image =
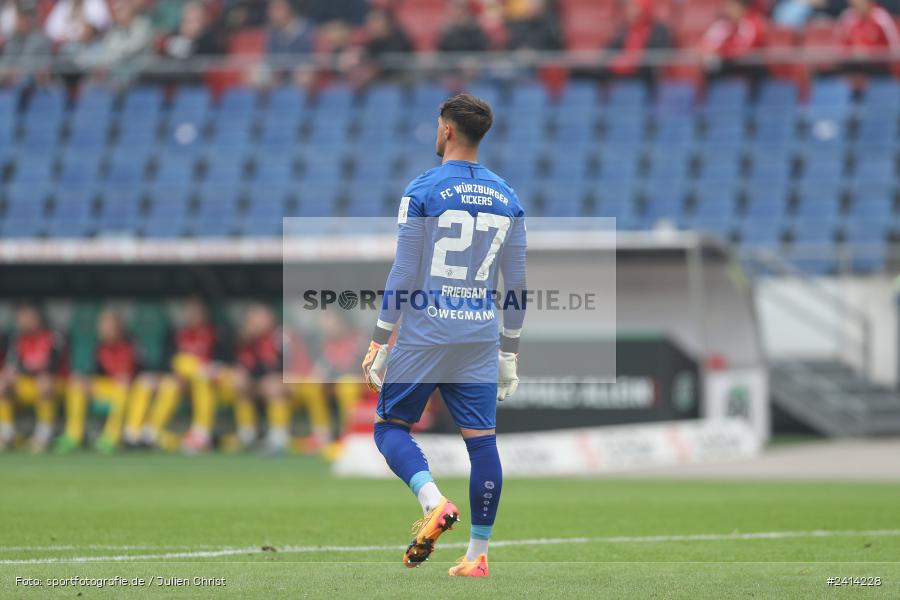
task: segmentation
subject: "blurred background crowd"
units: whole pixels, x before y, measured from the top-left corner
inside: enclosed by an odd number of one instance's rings
[[[290,452],[335,455],[338,439],[347,429],[370,430],[374,398],[358,377],[358,363],[368,341],[359,326],[339,311],[324,312],[312,336],[309,328],[281,328],[281,308],[278,303],[254,301],[211,303],[197,296],[169,302],[91,302],[43,304],[27,300],[2,307],[2,318],[11,325],[0,339],[0,452],[18,447],[35,452],[68,453],[87,446],[105,454],[121,449],[159,449],[192,454],[216,448],[226,451],[255,450],[274,455]]]
[[[762,68],[741,60],[766,49],[798,47],[843,52],[850,57],[900,49],[896,20],[900,5],[896,0],[660,0],[256,0],[1,0],[0,5],[0,50],[7,79],[15,76],[16,68],[39,69],[53,57],[54,69],[71,77],[86,73],[131,79],[155,59],[172,63],[184,63],[186,71],[197,78],[202,71],[222,85],[234,74],[208,72],[209,62],[227,56],[285,67],[276,74],[294,71],[299,82],[309,86],[337,73],[363,84],[375,77],[396,77],[405,60],[440,53],[514,52],[522,56],[538,52],[609,50],[603,68],[582,68],[583,74],[601,76],[634,76],[657,51],[680,49],[700,54],[706,72],[731,74],[738,67],[752,74]],[[273,70],[259,68],[251,76],[256,84],[270,81]],[[864,68],[882,72],[890,66],[885,62]]]

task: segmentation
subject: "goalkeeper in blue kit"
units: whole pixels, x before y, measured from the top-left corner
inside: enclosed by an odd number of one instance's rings
[[[374,433],[375,442],[393,472],[409,486],[421,505],[425,516],[413,526],[415,535],[403,557],[404,565],[415,568],[429,557],[439,536],[460,519],[457,507],[441,494],[430,472],[426,457],[410,435],[410,427],[419,420],[430,395],[437,388],[463,437],[471,462],[470,489],[471,531],[468,551],[448,573],[458,576],[488,576],[487,549],[502,490],[502,471],[496,444],[496,404],[513,394],[518,384],[517,369],[518,342],[524,318],[526,293],[525,270],[526,237],[523,208],[509,184],[477,162],[478,146],[494,121],[490,105],[465,93],[448,99],[440,107],[436,146],[443,165],[425,172],[409,184],[400,203],[396,257],[385,287],[382,307],[372,340],[362,366],[367,383],[379,392]],[[388,353],[388,341],[397,327],[396,344]],[[502,274],[504,291],[497,287]]]

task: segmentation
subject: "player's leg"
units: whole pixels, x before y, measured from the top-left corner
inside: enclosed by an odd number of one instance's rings
[[[93,380],[92,391],[95,397],[104,398],[109,404],[109,410],[100,437],[96,440],[95,447],[99,452],[108,453],[114,452],[120,442],[130,385],[125,381],[104,377],[100,377]]]
[[[221,374],[219,383],[225,393],[230,394],[233,398],[237,440],[242,448],[248,448],[256,442],[258,430],[258,419],[256,407],[252,393],[250,377],[243,368],[230,368]]]
[[[464,560],[450,570],[450,575],[487,575],[487,559],[488,545],[497,513],[502,487],[502,469],[497,448],[495,431],[496,399],[496,384],[450,384],[441,386],[442,397],[460,429],[470,460],[470,508],[471,514],[470,539]]]
[[[35,415],[36,421],[35,428],[29,443],[32,452],[44,452],[48,447],[52,439],[55,425],[57,396],[56,377],[48,373],[40,373],[33,378],[36,392],[35,401]]]
[[[474,347],[468,345],[459,352],[460,362],[454,368],[456,383],[442,384],[440,388],[445,404],[453,417],[465,442],[470,461],[470,504],[471,518],[470,539],[466,555],[449,571],[450,575],[471,576],[488,576],[487,558],[488,546],[497,513],[502,487],[502,469],[496,443],[496,396],[497,348],[493,345]]]
[[[281,373],[269,373],[259,378],[255,386],[259,395],[263,398],[266,404],[268,427],[265,442],[265,452],[271,454],[283,454],[289,449],[291,440],[291,432],[292,410]]]
[[[68,379],[65,392],[65,427],[63,435],[56,441],[55,451],[61,453],[68,453],[80,447],[83,443],[88,407],[88,389],[89,383],[87,378],[73,373]]]
[[[305,410],[309,424],[310,434],[304,441],[304,450],[310,453],[318,453],[331,439],[331,419],[326,392],[326,387],[324,383],[315,381],[308,381],[292,384],[292,392],[294,405]]]
[[[459,517],[457,507],[441,494],[434,480],[425,456],[411,435],[411,428],[420,418],[427,402],[437,384],[433,382],[441,357],[439,352],[422,350],[407,352],[394,348],[389,359],[383,387],[378,400],[374,430],[375,443],[391,470],[415,493],[425,516],[414,524],[414,537],[404,555],[403,562],[408,567],[416,567],[428,558],[441,534],[451,528]],[[415,377],[423,383],[413,383]]]
[[[0,373],[0,452],[12,448],[15,434],[14,427],[15,411],[13,397],[11,393],[12,383],[11,379]]]
[[[181,354],[176,356],[173,365],[176,374],[185,380],[190,391],[192,420],[190,427],[182,442],[182,449],[189,453],[199,452],[209,448],[214,420],[215,400],[210,379],[206,371],[206,365],[196,357],[191,355]]]
[[[160,382],[155,401],[151,407],[148,421],[142,432],[142,441],[147,444],[153,446],[159,445],[161,439],[176,411],[180,400],[183,388],[182,381],[175,375],[165,375]]]
[[[133,382],[127,403],[123,435],[123,440],[127,446],[138,446],[141,441],[141,432],[145,422],[157,381],[155,376],[151,374],[142,374]]]

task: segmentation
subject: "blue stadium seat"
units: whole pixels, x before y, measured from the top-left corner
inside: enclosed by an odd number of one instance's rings
[[[746,249],[757,249],[775,252],[780,248],[785,227],[783,220],[776,217],[755,219],[745,218],[740,225],[740,238],[742,247]]]
[[[758,114],[762,113],[777,112],[785,110],[792,112],[798,102],[798,89],[794,82],[781,79],[766,79],[762,84],[758,96],[757,106],[759,107]]]
[[[347,137],[350,121],[350,112],[336,112],[326,117],[316,117],[312,122],[312,129],[307,142],[310,147],[318,149],[325,147],[333,148],[344,145]]]
[[[739,179],[741,167],[741,157],[733,147],[705,147],[700,151],[698,155],[701,167],[700,172],[701,178],[708,181],[723,180],[733,181]]]
[[[11,180],[18,183],[41,184],[45,184],[50,181],[53,169],[53,158],[51,154],[45,151],[40,151],[36,148],[21,151],[15,155],[15,172]]]
[[[797,203],[796,214],[798,219],[827,220],[835,220],[839,217],[841,210],[841,199],[842,189],[829,182],[822,182],[813,180],[801,183],[797,190]]]
[[[265,181],[272,185],[285,185],[294,179],[295,162],[293,156],[289,155],[257,155],[253,175],[251,179],[254,181]]]
[[[148,151],[140,152],[132,150],[126,151],[120,150],[112,155],[108,165],[106,180],[109,184],[116,186],[125,186],[129,185],[140,186],[145,179],[145,177],[149,155]]]
[[[399,86],[390,84],[376,84],[367,90],[363,98],[363,103],[362,112],[373,116],[378,115],[395,115],[405,108],[406,100]]]
[[[217,182],[212,181],[199,188],[198,193],[199,204],[197,211],[189,221],[189,230],[193,235],[208,237],[224,237],[232,234],[235,228],[240,200],[242,193],[238,187],[223,185]]]
[[[561,94],[558,107],[560,112],[564,113],[570,110],[578,112],[588,109],[592,112],[597,106],[600,99],[599,88],[595,83],[586,81],[569,81]]]
[[[813,82],[810,102],[806,110],[807,121],[814,122],[821,120],[830,120],[842,122],[849,116],[852,106],[852,88],[845,79],[828,78],[830,79],[820,79]]]
[[[93,204],[96,197],[96,192],[92,187],[83,189],[60,187],[56,192],[56,199],[54,211],[49,221],[47,233],[50,237],[67,238],[83,237],[89,234],[93,223]]]
[[[683,81],[664,80],[661,84],[657,92],[655,107],[656,112],[660,114],[687,113],[691,113],[695,105],[696,97],[696,88],[692,83]]]
[[[900,104],[889,107],[877,107],[862,111],[859,117],[859,124],[856,138],[857,144],[865,146],[882,146],[895,145],[898,138],[897,123],[900,116]]]
[[[782,181],[782,185],[773,185],[773,182],[765,180],[749,184],[745,190],[747,204],[746,207],[745,218],[756,220],[769,220],[774,219],[781,220],[787,212],[788,187],[786,181]]]
[[[543,114],[547,108],[549,103],[549,96],[545,87],[538,83],[532,83],[513,86],[511,93],[509,108],[513,114]]]
[[[414,88],[412,94],[412,104],[411,111],[417,115],[427,114],[436,119],[439,105],[450,95],[449,90],[441,84],[429,81],[420,81]]]
[[[193,160],[181,156],[164,154],[159,158],[154,179],[155,182],[170,186],[189,187],[193,181],[195,169],[195,164]]]
[[[252,144],[253,120],[252,114],[242,114],[228,117],[221,115],[216,121],[214,133],[209,145],[219,148],[240,148],[242,151],[246,149]]]
[[[295,150],[298,144],[298,134],[301,116],[299,112],[286,114],[272,111],[265,113],[261,123],[260,136],[257,148],[265,152],[276,153]]]
[[[894,157],[882,155],[878,156],[858,155],[853,175],[854,180],[861,183],[891,183],[897,181],[896,166]]]
[[[158,133],[158,124],[154,119],[147,117],[141,117],[127,118],[123,116],[120,120],[117,141],[119,147],[129,149],[127,150],[150,148],[156,144]]]
[[[307,99],[304,91],[293,86],[284,86],[272,89],[268,95],[265,113],[277,115],[281,118],[291,115],[295,118],[299,117],[305,109],[307,103]]]
[[[549,183],[543,187],[542,193],[543,203],[543,215],[549,217],[563,217],[567,218],[580,217],[585,214],[585,202],[586,194],[583,180],[567,180],[553,184]]]
[[[604,138],[606,143],[611,144],[638,144],[644,139],[645,125],[643,114],[633,118],[627,115],[622,115],[607,121],[606,125]]]
[[[792,227],[792,244],[788,254],[789,260],[798,268],[808,273],[822,275],[832,274],[837,271],[837,262],[835,236],[837,225],[836,221],[829,219],[811,219],[796,220]]]
[[[337,180],[322,180],[313,182],[306,182],[300,187],[298,209],[290,216],[303,217],[329,217],[336,214],[337,197],[339,192],[339,186]]]
[[[758,108],[754,113],[755,133],[754,139],[758,144],[771,146],[776,145],[786,146],[788,142],[793,140],[796,120],[793,104],[782,108]]]
[[[305,184],[309,182],[326,183],[337,183],[342,181],[343,175],[343,154],[335,154],[331,155],[317,153],[310,156],[306,156],[303,161],[303,166],[301,179]]]
[[[880,181],[860,180],[852,187],[852,201],[850,205],[850,214],[851,218],[871,221],[876,220],[890,221],[893,217],[896,194],[896,184],[892,181]]]
[[[894,77],[885,77],[881,78],[873,77],[868,79],[866,89],[862,99],[861,107],[861,115],[872,110],[880,110],[883,108],[891,108],[896,109],[900,104],[900,83]]]
[[[720,186],[698,185],[694,192],[696,200],[694,208],[694,215],[698,217],[713,217],[734,218],[737,213],[737,191],[735,186]]]
[[[169,113],[169,121],[170,129],[182,124],[190,123],[202,129],[206,122],[211,102],[211,98],[208,89],[204,86],[182,86],[175,94]]]
[[[691,115],[673,114],[657,120],[655,134],[656,143],[673,144],[686,144],[691,143],[694,139],[694,120]]]
[[[862,217],[849,219],[844,226],[844,235],[847,246],[845,250],[849,255],[851,266],[854,272],[880,272],[885,269],[888,253],[888,236],[890,229],[889,223],[880,219],[874,220]]]
[[[728,80],[721,80],[712,82],[708,88],[705,105],[708,112],[719,112],[733,114],[738,114],[745,109],[748,101],[749,93],[748,85],[745,81],[738,79],[732,79]]]
[[[315,105],[315,113],[332,115],[337,114],[349,114],[354,103],[354,95],[352,91],[349,87],[342,85],[336,85],[325,88],[318,94]]]
[[[838,180],[842,178],[845,170],[846,150],[842,142],[815,143],[807,144],[799,149],[804,165],[801,177],[804,180]]]
[[[255,90],[248,88],[232,88],[225,91],[221,97],[218,106],[218,113],[217,117],[220,121],[225,118],[226,123],[232,119],[239,119],[244,120],[253,116],[259,105],[258,97]]]
[[[58,181],[58,185],[62,187],[73,187],[82,188],[94,185],[99,176],[102,157],[99,153],[80,148],[70,147],[64,158]]]
[[[117,187],[108,185],[102,192],[103,203],[96,224],[97,234],[102,236],[117,235],[132,235],[136,233],[141,219],[141,205],[143,194],[140,189],[132,186]]]
[[[674,144],[670,145],[656,144],[651,147],[649,153],[649,162],[650,176],[655,179],[663,178],[676,179],[683,179],[688,175],[693,154],[691,146],[683,144]],[[626,156],[624,160],[632,160]]]
[[[708,144],[726,144],[736,146],[743,143],[746,137],[744,118],[741,113],[727,113],[721,113],[707,119],[707,126],[704,138]]]
[[[681,186],[673,186],[666,188],[659,188],[652,190],[644,190],[646,203],[645,210],[646,223],[650,227],[660,219],[666,219],[676,224],[684,221],[686,212],[685,207],[686,189]]]
[[[247,155],[237,152],[229,152],[227,153],[217,152],[207,156],[207,166],[203,177],[203,181],[211,185],[217,185],[220,187],[227,187],[239,185],[245,177],[247,161]]]
[[[154,121],[156,121],[163,106],[163,89],[159,86],[143,86],[130,88],[126,93],[123,101],[121,113],[121,123],[139,118]]]

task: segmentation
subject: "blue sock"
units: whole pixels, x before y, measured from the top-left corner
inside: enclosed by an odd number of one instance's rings
[[[418,494],[419,490],[426,483],[433,480],[425,456],[410,434],[410,429],[400,424],[387,422],[380,422],[375,424],[374,435],[376,446],[385,458],[390,469],[411,488],[414,494]]]
[[[465,440],[471,463],[470,484],[471,535],[473,539],[486,540],[490,538],[498,507],[502,486],[502,470],[496,443],[496,434],[470,438]]]

